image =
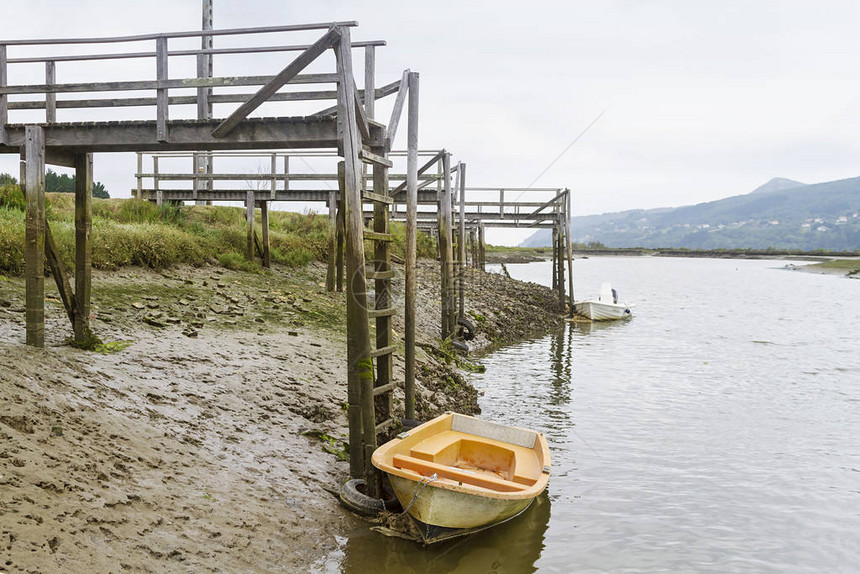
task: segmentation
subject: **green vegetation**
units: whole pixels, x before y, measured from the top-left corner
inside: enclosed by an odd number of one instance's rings
[[[206,262],[218,261],[224,267],[248,271],[259,271],[259,265],[244,260],[246,238],[244,209],[224,206],[162,206],[136,199],[93,199],[92,259],[94,268],[113,269],[128,266],[138,266],[161,269],[180,264],[199,266]],[[277,211],[270,211],[270,244],[272,261],[291,267],[302,267],[313,261],[325,261],[328,256],[329,223],[327,216]],[[19,187],[10,177],[6,184],[0,186],[0,272],[16,275],[22,274],[24,266],[24,198]],[[46,198],[47,217],[60,255],[66,265],[72,266],[74,250],[74,196],[63,193],[47,193]],[[406,230],[399,224],[392,224],[392,253],[403,256]],[[434,255],[435,248],[431,238],[421,233],[418,242],[419,257]],[[261,237],[261,228],[257,225],[257,236]],[[368,251],[368,259],[372,259],[372,252]]]
[[[843,259],[836,259],[815,264],[810,266],[813,268],[844,271],[848,276],[860,274],[860,260],[855,259],[851,260]]]
[[[66,174],[58,174],[49,169],[45,173],[45,184],[46,192],[67,193],[75,193],[75,176],[70,176]],[[108,199],[110,196],[103,183],[99,182],[93,182],[92,195],[97,198]]]

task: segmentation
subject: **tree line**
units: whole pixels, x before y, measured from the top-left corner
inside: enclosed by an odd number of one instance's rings
[[[48,168],[45,175],[45,191],[52,193],[75,193],[75,176],[70,176],[66,174],[59,174]],[[94,182],[92,196],[98,198],[108,199],[110,196],[103,183],[99,182]],[[16,178],[7,173],[2,173],[0,176],[0,185],[17,185],[18,182]]]

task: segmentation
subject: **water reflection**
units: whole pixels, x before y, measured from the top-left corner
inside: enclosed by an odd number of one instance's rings
[[[544,536],[549,522],[551,502],[545,492],[520,516],[496,527],[465,537],[425,547],[416,542],[388,537],[364,527],[350,534],[343,547],[325,565],[318,568],[318,572],[364,573],[412,573],[416,574],[448,572],[465,574],[491,572],[496,573],[529,573],[537,571],[534,564],[540,558],[544,545]]]

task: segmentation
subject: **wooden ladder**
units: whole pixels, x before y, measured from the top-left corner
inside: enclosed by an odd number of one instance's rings
[[[384,150],[363,148],[359,156],[363,163],[373,165],[373,192],[363,189],[363,199],[374,204],[372,229],[364,228],[364,239],[373,242],[373,259],[369,261],[366,273],[368,292],[372,289],[374,293],[372,308],[367,309],[369,321],[375,320],[375,349],[371,349],[370,356],[375,364],[374,397],[376,432],[377,436],[387,432],[395,423],[393,416],[393,391],[396,385],[393,375],[393,356],[396,346],[393,341],[392,326],[392,316],[397,312],[393,305],[391,283],[395,275],[391,262],[390,246],[393,238],[390,232],[389,210],[393,202],[388,191],[388,170],[393,163],[384,156]]]

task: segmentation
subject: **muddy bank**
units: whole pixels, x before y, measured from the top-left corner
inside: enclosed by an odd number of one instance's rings
[[[349,471],[342,458],[347,434],[344,294],[324,292],[324,267],[313,265],[303,270],[279,269],[257,275],[212,268],[183,268],[160,273],[134,269],[94,275],[92,327],[115,353],[82,352],[63,344],[70,332],[55,293],[47,303],[46,350],[24,347],[23,280],[0,278],[0,572],[126,571],[131,572],[278,572],[299,570],[336,547],[334,536],[362,524],[340,507],[334,495]],[[544,288],[470,270],[466,308],[477,329],[476,351],[542,333],[561,320],[554,315],[554,295]],[[418,354],[418,406],[423,417],[447,410],[475,411],[476,394],[438,340],[439,322],[438,263],[425,261],[419,265]],[[398,380],[402,380],[402,352],[395,359]],[[395,337],[402,340],[402,318],[395,321]],[[402,281],[395,281],[395,293],[402,298]]]

